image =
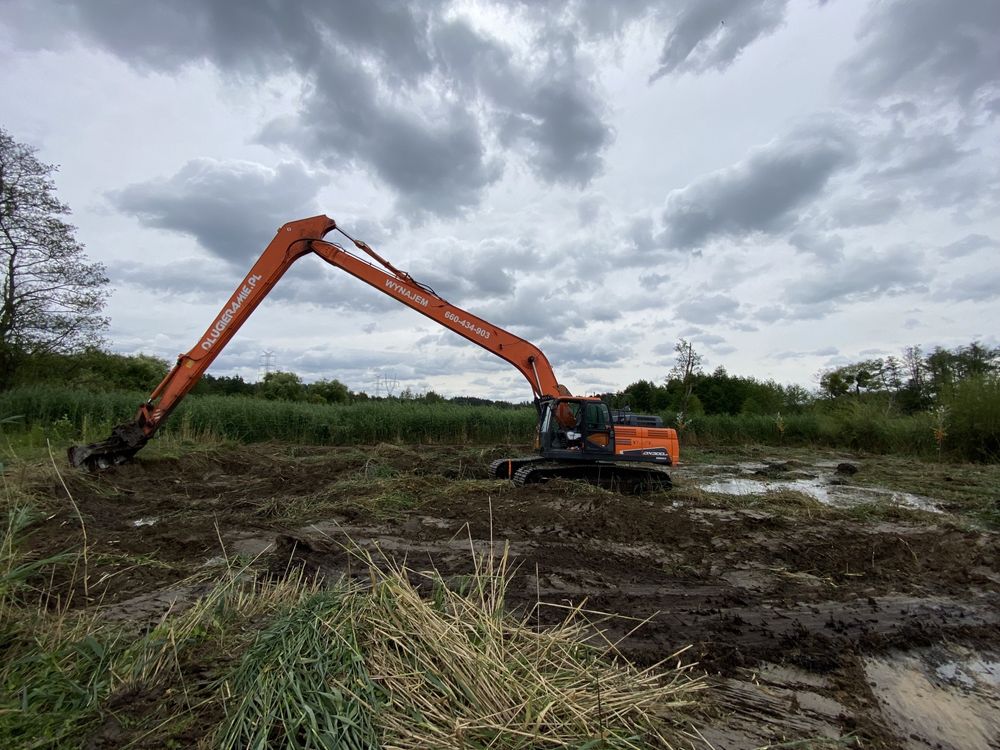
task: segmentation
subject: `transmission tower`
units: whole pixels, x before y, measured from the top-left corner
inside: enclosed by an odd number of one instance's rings
[[[258,379],[263,380],[268,374],[276,369],[276,354],[272,351],[266,350],[260,355],[259,362]]]
[[[392,373],[384,375],[380,374],[376,376],[375,394],[376,398],[383,397],[392,398],[398,386],[398,379]]]

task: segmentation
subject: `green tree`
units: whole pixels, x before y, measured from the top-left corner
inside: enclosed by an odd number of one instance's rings
[[[999,371],[998,361],[1000,357],[1000,348],[991,348],[977,341],[973,341],[969,345],[959,348],[955,353],[957,375],[963,380],[974,377],[984,376]]]
[[[259,387],[259,395],[264,398],[270,400],[302,401],[306,399],[307,392],[298,375],[290,372],[274,371],[266,374]]]
[[[310,399],[323,403],[346,403],[350,400],[350,395],[348,387],[336,379],[330,380],[323,379],[315,382],[306,386]]]
[[[17,142],[0,127],[0,260],[2,279],[0,306],[0,388],[10,386],[20,364],[29,356],[53,353],[68,353],[99,344],[109,321],[101,315],[109,293],[105,266],[88,260],[83,246],[74,236],[75,228],[63,220],[70,208],[56,198],[52,176],[57,168],[39,161],[33,148]]]
[[[629,406],[633,412],[647,412],[653,410],[654,392],[655,386],[649,381],[641,380],[629,385],[622,394],[620,406]]]
[[[214,376],[210,374],[205,374],[199,380],[192,391],[193,394],[202,395],[231,395],[250,396],[256,394],[257,388],[254,384],[248,383],[239,375],[229,376]]]
[[[821,392],[831,399],[835,399],[848,393],[853,385],[853,378],[849,377],[842,369],[838,369],[822,373],[819,383]]]
[[[782,411],[786,411],[794,413],[799,413],[808,405],[812,402],[813,398],[812,394],[803,386],[794,384],[783,387],[783,406]]]

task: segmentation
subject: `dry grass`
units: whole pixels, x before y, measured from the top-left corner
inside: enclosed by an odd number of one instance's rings
[[[563,625],[549,629],[535,628],[531,612],[520,620],[504,610],[504,595],[509,576],[507,551],[497,556],[474,556],[475,569],[459,590],[447,585],[436,571],[418,572],[363,556],[370,573],[368,585],[345,583],[311,597],[270,625],[227,681],[223,691],[229,697],[228,718],[218,737],[223,747],[264,747],[273,742],[301,748],[366,747],[403,748],[604,748],[691,747],[700,742],[686,731],[686,716],[703,684],[672,656],[669,661],[641,670],[616,657],[614,644],[595,645],[593,629],[581,609],[571,609]]]
[[[614,657],[614,644],[585,645],[592,631],[581,610],[572,608],[563,624],[550,630],[533,628],[531,612],[523,619],[512,618],[503,608],[504,596],[509,574],[506,548],[501,556],[476,558],[476,570],[462,592],[446,586],[434,570],[415,577],[431,585],[435,596],[423,598],[411,580],[413,573],[397,567],[375,577],[371,595],[377,614],[365,643],[373,679],[397,702],[392,711],[381,711],[384,748],[546,747],[669,747],[690,743],[681,728],[684,710],[692,706],[695,692],[703,686],[682,667],[667,668],[663,663],[642,671]]]

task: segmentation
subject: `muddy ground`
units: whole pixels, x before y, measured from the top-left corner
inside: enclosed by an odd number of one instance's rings
[[[330,577],[360,571],[358,559],[344,548],[353,544],[377,557],[458,577],[472,570],[472,550],[499,553],[506,544],[516,567],[508,604],[543,624],[557,622],[580,602],[625,658],[650,665],[690,645],[684,656],[712,675],[712,706],[698,722],[706,739],[716,748],[796,747],[999,748],[1000,740],[1000,546],[988,520],[996,506],[996,469],[956,465],[927,467],[902,460],[797,451],[743,451],[738,455],[689,454],[688,463],[674,471],[674,490],[639,498],[565,482],[521,488],[485,479],[485,467],[502,449],[383,445],[370,448],[296,448],[285,446],[200,448],[172,457],[149,451],[134,463],[92,477],[65,469],[63,477],[86,526],[89,554],[88,597],[107,619],[153,620],[172,602],[184,599],[188,578],[241,557],[273,575],[299,563]],[[55,472],[35,487],[53,510],[30,538],[38,553],[66,549],[80,541],[80,522]]]

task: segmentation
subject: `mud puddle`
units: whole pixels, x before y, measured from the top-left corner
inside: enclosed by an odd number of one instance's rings
[[[947,643],[933,648],[901,652],[896,651],[864,660],[864,671],[884,717],[899,739],[901,746],[909,750],[994,750],[1000,746],[1000,657],[995,653],[984,653]]]
[[[787,462],[777,460],[762,462],[737,462],[730,464],[707,464],[682,466],[675,470],[675,478],[686,480],[706,492],[735,496],[759,495],[787,491],[799,492],[825,505],[847,507],[864,503],[881,503],[934,512],[942,512],[932,498],[883,488],[852,485],[849,478],[859,470],[857,464],[849,461],[820,460],[808,463],[799,461]]]

